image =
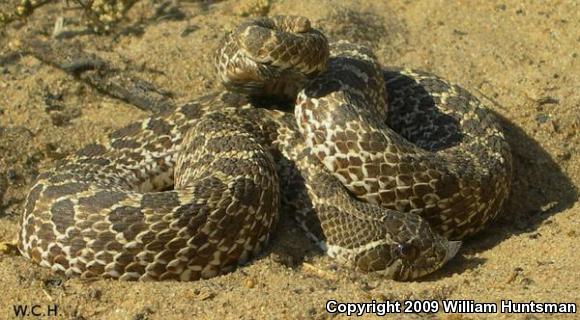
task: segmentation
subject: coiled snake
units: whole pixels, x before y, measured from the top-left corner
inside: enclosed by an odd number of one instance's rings
[[[311,27],[307,18],[284,16],[255,19],[242,24],[227,36],[217,58],[218,74],[228,90],[213,94],[113,132],[105,144],[90,144],[55,168],[38,176],[25,202],[18,247],[24,256],[57,272],[89,278],[106,277],[127,280],[193,280],[221,275],[261,251],[271,235],[281,207],[293,215],[328,255],[357,270],[373,271],[398,280],[413,279],[436,270],[457,253],[461,239],[483,229],[497,214],[507,196],[511,172],[510,149],[496,120],[484,106],[465,90],[428,73],[382,68],[370,50],[347,42],[328,44],[323,34]],[[273,101],[295,101],[295,115],[277,109]]]

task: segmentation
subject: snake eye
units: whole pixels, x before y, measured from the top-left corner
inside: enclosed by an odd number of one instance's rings
[[[396,251],[399,257],[400,257],[407,260],[413,260],[418,257],[419,251],[415,246],[411,244],[404,243],[402,244],[397,244]]]

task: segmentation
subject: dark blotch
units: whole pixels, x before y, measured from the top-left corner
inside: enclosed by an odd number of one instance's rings
[[[37,224],[38,228],[38,237],[47,243],[54,241],[56,237],[55,236],[53,228],[53,224],[47,222],[45,223],[39,223]],[[32,246],[35,247],[34,243]],[[31,234],[33,233],[28,233]]]
[[[149,121],[148,125],[148,129],[153,131],[156,135],[167,135],[171,133],[171,126],[166,122],[162,119],[153,119]]]
[[[60,172],[60,173],[55,174],[44,177],[52,184],[61,184],[68,181],[72,180],[76,178],[73,174]]]
[[[436,194],[441,198],[449,198],[453,196],[455,194],[459,192],[458,187],[458,182],[450,176],[445,176],[441,180],[437,180],[435,184],[435,186]]]
[[[106,166],[110,164],[110,160],[105,158],[86,158],[88,159],[79,160],[79,163],[96,165],[99,166]]]
[[[257,206],[260,200],[261,192],[260,188],[251,180],[245,178],[235,179],[233,186],[233,194],[235,198],[239,199],[241,204],[247,206]]]
[[[141,131],[141,123],[137,122],[138,123],[133,123],[125,127],[115,131],[108,136],[112,139],[118,139],[124,137],[131,136]]]
[[[101,209],[108,208],[117,203],[125,199],[126,195],[122,192],[110,191],[103,190],[96,193],[95,195],[79,199],[79,205],[93,208],[96,211],[100,211]]]
[[[140,147],[140,145],[138,142],[130,140],[115,140],[111,145],[113,148],[118,149],[136,149]]]
[[[89,144],[84,147],[77,152],[77,155],[83,157],[92,157],[101,155],[105,153],[106,152],[106,148],[102,145],[98,144]]]
[[[29,213],[33,211],[35,207],[37,201],[40,195],[43,188],[43,186],[41,185],[37,185],[29,192],[26,204],[26,212]]]
[[[139,208],[126,206],[114,209],[109,216],[109,220],[112,224],[112,229],[118,232],[123,232],[126,239],[130,241],[133,240],[140,230],[135,230],[135,228],[129,228],[134,225],[141,223],[144,219],[144,215]]]
[[[74,206],[71,200],[66,199],[57,202],[53,204],[50,210],[52,215],[52,220],[55,225],[57,230],[61,233],[65,233],[67,227],[74,225]]]
[[[145,208],[173,208],[179,204],[179,200],[177,196],[177,193],[173,192],[161,192],[157,193],[149,193],[144,195],[142,199],[142,206]]]
[[[226,106],[234,106],[236,107],[241,106],[248,103],[247,99],[242,95],[230,92],[228,92],[222,95],[222,100]]]
[[[80,237],[73,237],[70,243],[71,247],[71,249],[70,250],[72,255],[74,256],[84,248],[86,247],[86,242]]]
[[[183,114],[189,119],[196,119],[201,117],[202,113],[201,107],[199,103],[196,102],[192,102],[182,106],[180,110],[182,114]]]
[[[68,184],[53,186],[48,186],[45,190],[43,194],[49,198],[56,198],[61,197],[65,195],[75,194],[79,192],[88,190],[88,186],[84,184],[78,183],[68,183]]]

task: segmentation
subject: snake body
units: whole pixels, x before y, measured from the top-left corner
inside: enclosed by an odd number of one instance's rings
[[[113,132],[104,144],[90,144],[58,166],[38,176],[26,200],[18,245],[23,255],[55,271],[88,278],[105,277],[127,280],[193,280],[221,275],[263,250],[282,209],[293,214],[298,222],[327,254],[354,269],[376,272],[398,280],[412,279],[435,271],[456,254],[463,238],[481,230],[496,216],[508,194],[511,174],[511,152],[493,115],[470,93],[433,75],[407,70],[382,68],[370,50],[344,41],[328,45],[323,34],[311,27],[307,18],[283,16],[246,21],[227,36],[217,58],[218,74],[228,91],[212,94]],[[280,97],[296,101],[295,115],[275,109],[277,104],[263,102]]]

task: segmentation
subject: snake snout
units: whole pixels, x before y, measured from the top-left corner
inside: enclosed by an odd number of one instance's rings
[[[399,272],[395,273],[394,278],[401,281],[415,279],[429,274],[439,269],[455,256],[458,252],[462,243],[461,241],[449,241],[438,236],[433,239],[431,243],[424,243],[417,248],[422,248],[422,252],[413,259],[403,259]],[[419,251],[419,249],[415,249],[415,251]]]
[[[458,252],[461,247],[462,243],[462,241],[448,241],[447,246],[447,252],[443,261],[443,265],[444,264],[453,258]]]
[[[388,266],[383,273],[390,275],[393,279],[402,281],[411,280],[425,276],[439,269],[457,254],[461,246],[462,241],[450,241],[433,231],[427,223],[418,217],[407,216],[406,228],[401,228],[399,234],[391,234],[394,236],[393,241],[390,245],[390,254],[392,263]]]

